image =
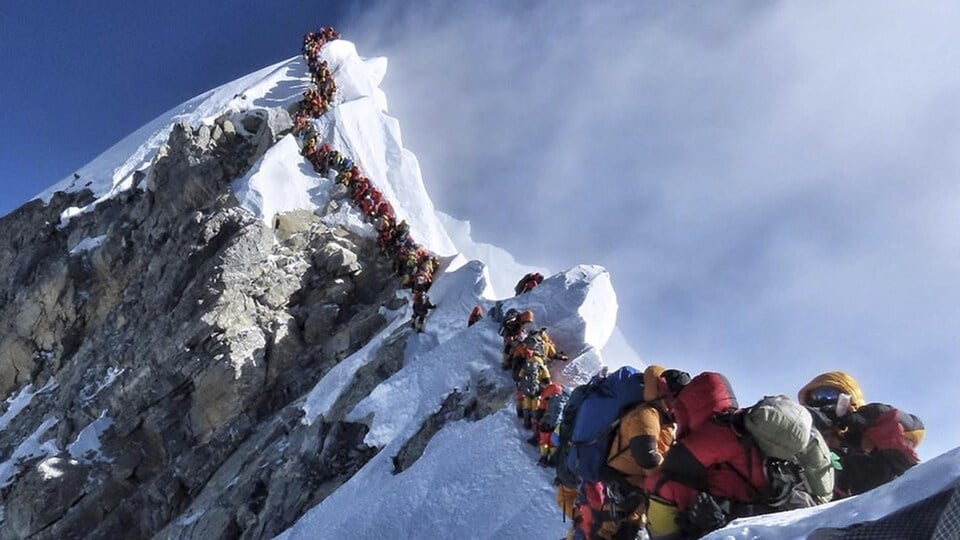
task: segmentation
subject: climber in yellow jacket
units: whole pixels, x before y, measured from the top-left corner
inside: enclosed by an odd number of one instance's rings
[[[588,504],[578,509],[581,515],[591,515],[596,525],[592,527],[592,535],[600,538],[633,538],[645,526],[647,509],[647,495],[644,489],[644,483],[647,477],[658,469],[674,440],[675,427],[669,407],[663,397],[667,382],[661,380],[666,372],[672,386],[685,385],[690,376],[677,370],[666,370],[660,365],[649,365],[644,372],[644,401],[629,409],[621,415],[609,449],[606,465],[610,473],[604,483],[608,493],[617,493],[615,498],[607,497],[600,509]]]

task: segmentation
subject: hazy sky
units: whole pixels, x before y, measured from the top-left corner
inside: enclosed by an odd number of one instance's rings
[[[561,270],[577,263],[599,263],[610,269],[620,304],[620,327],[645,360],[696,371],[726,372],[745,405],[765,394],[789,393],[823,370],[846,369],[860,380],[868,400],[892,403],[923,417],[929,431],[920,453],[926,457],[960,445],[957,351],[960,346],[960,101],[960,4],[862,2],[644,4],[637,2],[419,2],[412,7],[384,1],[331,10],[290,3],[229,2],[230,9],[199,9],[188,1],[145,15],[119,1],[111,10],[65,12],[41,2],[17,2],[0,8],[0,100],[7,108],[0,144],[1,213],[11,210],[155,115],[209,88],[297,53],[302,32],[326,24],[337,24],[365,56],[388,55],[390,66],[383,87],[409,147],[419,158],[427,187],[439,209],[472,223],[476,240],[501,245],[523,262]]]

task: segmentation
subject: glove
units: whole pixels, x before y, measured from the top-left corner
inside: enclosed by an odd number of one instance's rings
[[[832,429],[834,425],[834,419],[831,419],[831,415],[827,412],[818,408],[810,407],[806,407],[812,416],[814,427],[819,431],[823,432]]]
[[[717,529],[725,525],[729,520],[729,501],[719,501],[705,492],[701,492],[687,511],[677,515],[677,523],[680,528],[692,537],[699,537],[706,533]]]

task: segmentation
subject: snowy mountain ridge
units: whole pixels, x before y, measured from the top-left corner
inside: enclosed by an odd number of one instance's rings
[[[466,315],[475,304],[489,310],[526,268],[498,248],[472,243],[468,225],[436,212],[424,187],[415,156],[402,146],[398,122],[386,114],[386,98],[378,87],[386,71],[386,59],[361,59],[352,44],[340,39],[323,47],[341,92],[333,109],[316,122],[325,142],[353,157],[410,225],[416,239],[449,261],[430,292],[438,308],[429,315],[425,334],[411,334],[406,293],[385,288],[375,300],[356,292],[369,305],[354,317],[365,330],[341,339],[343,326],[328,340],[322,325],[312,346],[310,329],[341,292],[336,288],[298,313],[286,308],[319,285],[301,278],[317,250],[347,235],[360,253],[376,236],[369,224],[334,196],[334,179],[319,177],[300,155],[297,139],[281,130],[244,173],[225,181],[238,208],[183,210],[198,221],[198,237],[225,250],[209,273],[227,284],[176,310],[215,310],[212,336],[227,335],[228,351],[203,337],[165,343],[162,348],[183,351],[184,367],[222,357],[239,362],[228,375],[244,382],[243,388],[217,393],[227,379],[202,373],[189,383],[213,394],[207,399],[194,390],[185,401],[199,445],[208,445],[240,429],[245,435],[222,447],[222,455],[195,485],[161,466],[179,449],[167,446],[116,483],[134,494],[137,483],[158,485],[141,504],[170,489],[184,492],[182,500],[135,531],[159,537],[393,538],[560,538],[567,529],[553,500],[552,473],[535,465],[535,450],[522,442],[526,437],[512,410],[511,380],[499,369],[501,341],[490,318],[467,329]],[[50,535],[92,524],[70,517],[81,495],[70,493],[60,515],[35,516],[26,509],[28,485],[66,476],[79,485],[113,467],[125,436],[150,449],[153,433],[133,437],[157,419],[125,418],[117,388],[125,384],[141,392],[163,373],[162,365],[137,372],[128,352],[105,354],[108,345],[122,342],[130,313],[91,307],[83,331],[104,333],[104,338],[72,351],[55,340],[37,345],[59,364],[27,377],[19,367],[4,389],[8,397],[0,428],[7,438],[0,447],[4,507],[3,538]],[[151,212],[137,193],[163,193],[159,160],[176,152],[170,126],[184,122],[197,131],[185,136],[184,148],[203,147],[204,128],[227,130],[226,117],[238,132],[274,121],[264,112],[257,123],[244,122],[256,108],[291,108],[310,79],[300,58],[284,61],[194,98],[148,124],[39,197],[56,213],[65,258],[76,257],[64,270],[71,294],[99,295],[71,265],[107,271],[124,256],[108,257],[121,235],[125,247],[149,219],[129,227],[110,227],[108,221],[133,202],[144,206],[136,215]],[[615,333],[617,302],[608,274],[600,266],[582,265],[554,275],[530,293],[500,301],[499,309],[530,308],[572,360],[557,378],[580,383],[604,362],[600,352]],[[821,526],[838,526],[874,518],[953,483],[960,475],[956,450],[915,469],[900,480],[864,496],[819,508],[737,522],[710,538],[797,538]],[[303,483],[314,491],[291,515],[269,516],[278,499],[304,497],[285,477],[299,474],[301,461],[317,457],[320,480]],[[267,407],[259,402],[235,419],[233,410],[206,401],[227,400],[271,380],[286,390]],[[85,416],[67,419],[45,395],[64,403],[91,402]],[[69,373],[77,357],[102,352],[109,362]],[[244,279],[270,260],[282,273],[264,274],[251,294]],[[321,365],[304,385],[284,380]],[[203,281],[184,276],[183,296]],[[325,283],[349,278],[345,263]],[[101,519],[125,506],[103,504]],[[233,228],[245,231],[238,241],[226,237]],[[113,295],[124,302],[129,283]],[[484,253],[486,264],[477,261],[466,253]],[[239,481],[255,468],[268,472]],[[50,413],[24,418],[31,408]],[[182,399],[176,389],[162,399]],[[375,267],[373,254],[360,266]],[[340,303],[339,314],[352,311]]]

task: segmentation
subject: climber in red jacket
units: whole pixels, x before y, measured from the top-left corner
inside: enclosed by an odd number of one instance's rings
[[[816,376],[798,392],[798,401],[807,407],[813,415],[816,427],[820,430],[831,449],[839,458],[840,469],[836,471],[835,498],[859,494],[891,481],[919,462],[915,449],[924,438],[924,423],[916,416],[883,403],[866,403],[863,392],[855,378],[843,371],[830,371]]]
[[[483,319],[483,315],[482,311],[481,306],[477,305],[472,310],[468,319],[468,327]]]
[[[677,422],[677,442],[666,455],[659,472],[647,478],[645,487],[650,494],[648,513],[649,532],[652,540],[677,540],[698,537],[724,524],[737,510],[713,507],[740,503],[747,505],[756,502],[767,487],[762,457],[756,445],[744,445],[732,424],[715,421],[715,417],[738,410],[737,400],[727,379],[719,373],[706,372],[695,377],[674,396],[664,396]]]

